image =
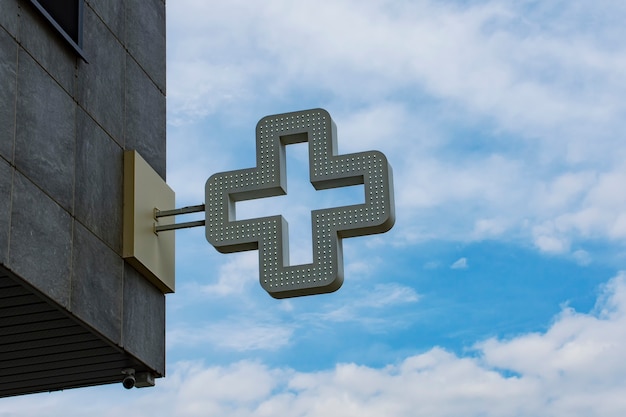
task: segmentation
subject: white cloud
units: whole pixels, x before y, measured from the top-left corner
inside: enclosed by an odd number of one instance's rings
[[[273,324],[258,320],[231,318],[226,321],[220,320],[204,326],[196,324],[192,327],[177,327],[167,332],[168,349],[182,346],[186,348],[208,345],[213,348],[240,352],[260,350],[266,350],[275,351],[285,347],[289,342],[293,333],[293,328],[283,324]]]
[[[625,132],[624,105],[626,61],[622,39],[626,34],[621,23],[625,8],[615,2],[559,1],[548,6],[535,2],[494,1],[462,3],[339,0],[320,7],[315,1],[300,1],[297,6],[283,0],[259,3],[237,0],[226,3],[184,0],[168,5],[169,54],[168,109],[172,123],[198,121],[210,115],[220,120],[255,120],[274,110],[296,110],[290,106],[326,105],[339,123],[339,147],[342,152],[379,149],[385,152],[394,166],[399,227],[404,244],[427,239],[473,240],[490,239],[524,240],[549,253],[567,253],[575,239],[597,238],[622,239],[626,234],[625,202],[615,185],[625,182],[623,139],[618,132]],[[238,168],[213,140],[207,144],[212,161],[195,161],[191,154],[172,172],[184,195],[192,195],[190,177],[201,171],[200,163],[217,170]],[[555,225],[550,233],[535,232],[546,223]]]
[[[423,266],[424,269],[429,270],[434,270],[439,268],[441,264],[439,261],[427,261]]]
[[[339,97],[359,95],[369,100],[388,96],[390,92],[408,88],[417,92],[424,89],[434,96],[458,102],[467,110],[495,118],[508,127],[534,132],[544,128],[569,129],[569,125],[604,122],[623,106],[614,93],[625,88],[619,83],[626,61],[615,49],[622,46],[614,42],[609,49],[598,31],[582,31],[577,27],[561,33],[528,21],[531,7],[510,2],[485,2],[468,6],[428,1],[406,2],[342,0],[320,7],[315,1],[301,1],[296,8],[289,2],[278,0],[261,4],[233,1],[225,5],[187,0],[168,8],[168,26],[171,31],[170,59],[177,67],[170,70],[169,89],[175,112],[188,112],[188,101],[197,103],[194,107],[213,107],[226,97],[239,96],[240,101],[249,101],[255,92],[278,96],[293,88],[304,87],[324,89]],[[572,23],[572,17],[585,21],[584,14],[573,16],[570,12],[577,7],[560,1],[561,13],[549,17],[551,24]],[[535,6],[535,19],[546,18]],[[192,68],[196,73],[190,76],[183,68]],[[604,19],[600,18],[594,28],[600,29]]]
[[[575,260],[578,264],[582,266],[586,266],[590,264],[592,261],[592,257],[587,251],[580,249],[573,252],[572,255]]]
[[[421,297],[413,288],[397,284],[377,284],[372,288],[366,287],[358,292],[353,293],[350,297],[337,307],[337,303],[329,303],[321,309],[326,311],[320,312],[303,314],[301,318],[305,323],[313,325],[319,323],[340,322],[344,323],[349,322],[366,326],[372,331],[383,331],[393,327],[406,325],[399,319],[393,317],[392,308],[418,302]]]
[[[626,367],[624,360],[624,346],[626,339],[626,331],[624,327],[626,304],[626,276],[622,273],[607,284],[597,304],[593,314],[582,314],[566,308],[546,333],[526,335],[506,341],[490,340],[479,345],[486,366],[509,370],[520,374],[522,379],[536,382],[544,391],[542,398],[546,401],[551,398],[554,402],[551,407],[555,416],[570,413],[577,415],[617,415],[626,409],[623,393],[626,389],[623,378]]]
[[[123,413],[139,416],[175,416],[179,417],[217,415],[252,417],[281,415],[286,417],[385,416],[399,417],[421,415],[436,417],[513,417],[549,416],[554,417],[622,417],[626,411],[626,355],[626,274],[622,273],[606,284],[593,311],[587,315],[565,308],[545,332],[524,334],[506,340],[491,339],[478,343],[473,356],[458,356],[440,348],[433,348],[423,353],[408,357],[398,363],[376,368],[348,363],[327,370],[308,372],[269,367],[255,362],[245,361],[223,366],[184,362],[172,365],[166,380],[159,380],[156,388],[120,394],[121,386],[62,392],[2,400],[3,417],[24,417],[46,415],[82,416],[86,413],[105,416],[114,416]]]
[[[463,257],[459,259],[452,264],[450,266],[451,269],[466,269],[469,267],[468,263],[467,258]]]
[[[474,224],[474,228],[472,234],[473,239],[480,240],[485,238],[498,237],[503,235],[505,231],[511,227],[510,223],[507,219],[500,217],[493,218],[479,218],[475,220]]]
[[[204,285],[197,289],[208,296],[219,297],[238,295],[242,295],[244,289],[247,289],[255,283],[258,285],[259,274],[258,251],[250,251],[241,253],[228,254],[224,264],[220,266],[216,283]]]
[[[559,254],[563,253],[569,250],[569,242],[565,239],[550,235],[540,234],[535,237],[534,242],[537,248],[546,253]]]

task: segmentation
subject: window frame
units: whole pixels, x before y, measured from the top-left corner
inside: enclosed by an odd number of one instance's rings
[[[83,27],[84,5],[84,0],[77,0],[77,17],[78,21],[76,22],[77,28],[77,37],[75,40],[66,30],[48,11],[38,0],[29,0],[32,5],[43,15],[79,56],[83,61],[87,62],[87,60],[83,48]]]

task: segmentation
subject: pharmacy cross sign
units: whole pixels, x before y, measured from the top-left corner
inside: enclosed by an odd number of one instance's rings
[[[374,151],[337,155],[336,127],[328,112],[322,108],[268,116],[260,120],[256,129],[256,167],[219,173],[210,177],[206,183],[205,222],[207,240],[220,252],[229,253],[250,250],[259,250],[259,276],[261,285],[272,297],[283,298],[326,293],[337,290],[343,282],[342,238],[387,232],[393,226],[395,219],[393,192],[392,171],[384,154]],[[364,184],[365,202],[360,204],[311,211],[313,250],[313,264],[289,265],[289,250],[287,222],[281,215],[241,220],[235,220],[235,202],[287,194],[285,145],[308,142],[310,182],[318,190]]]

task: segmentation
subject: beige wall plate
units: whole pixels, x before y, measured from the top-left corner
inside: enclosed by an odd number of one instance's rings
[[[124,214],[123,257],[136,269],[164,293],[172,293],[175,289],[175,231],[166,231],[155,234],[155,225],[173,224],[173,218],[162,217],[157,221],[154,214],[156,209],[161,210],[172,210],[175,205],[175,193],[141,156],[134,150],[124,152]]]

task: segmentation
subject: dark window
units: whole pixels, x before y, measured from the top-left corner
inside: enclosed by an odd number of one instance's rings
[[[30,0],[33,5],[42,13],[76,51],[85,60],[82,48],[82,31],[83,9],[83,0]]]

